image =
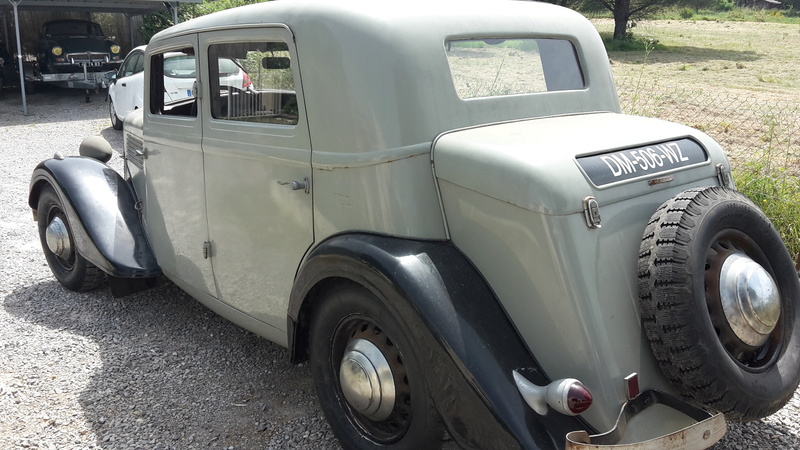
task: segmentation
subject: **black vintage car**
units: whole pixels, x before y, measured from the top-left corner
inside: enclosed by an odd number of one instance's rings
[[[84,72],[84,65],[88,72],[96,72],[114,70],[118,68],[124,58],[121,52],[121,47],[114,41],[106,38],[104,33],[99,24],[89,21],[71,20],[59,20],[46,22],[42,27],[41,38],[37,45],[37,57],[41,73],[65,73]]]

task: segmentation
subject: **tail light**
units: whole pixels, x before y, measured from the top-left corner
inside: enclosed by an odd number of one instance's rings
[[[583,412],[591,406],[593,399],[591,393],[579,380],[572,378],[561,379],[552,382],[545,386],[539,386],[531,382],[518,372],[514,371],[513,376],[519,390],[528,405],[536,412],[541,415],[546,415],[548,405],[556,411],[566,415],[574,416]]]
[[[253,85],[251,79],[247,73],[243,73],[242,89],[243,88],[247,88]]]

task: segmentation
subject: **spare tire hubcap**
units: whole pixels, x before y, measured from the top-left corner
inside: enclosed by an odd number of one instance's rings
[[[746,344],[755,347],[761,346],[765,343],[776,326],[781,314],[781,306],[779,292],[776,284],[768,272],[758,263],[743,254],[735,253],[726,258],[721,269],[720,278],[720,296],[724,313],[731,328],[739,339]]]

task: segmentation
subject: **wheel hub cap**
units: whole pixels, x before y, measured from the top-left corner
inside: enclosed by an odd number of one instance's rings
[[[340,385],[344,396],[349,405],[360,414],[374,421],[382,421],[391,415],[395,401],[395,388],[393,375],[388,362],[376,345],[365,339],[355,339],[348,344],[342,359],[339,372]]]
[[[780,297],[777,286],[767,271],[759,264],[743,254],[736,253],[729,256],[722,265],[720,276],[720,295],[725,316],[731,328],[739,339],[746,344],[755,347],[763,345],[775,327],[780,317],[781,311]]]
[[[51,252],[60,258],[66,260],[70,259],[72,255],[72,249],[69,234],[66,226],[60,217],[55,217],[46,228],[45,236],[47,245]]]

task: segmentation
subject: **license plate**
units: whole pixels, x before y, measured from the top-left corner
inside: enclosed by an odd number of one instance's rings
[[[701,145],[692,139],[683,139],[616,151],[604,154],[587,156],[578,158],[577,162],[594,185],[598,187],[622,181],[645,177],[649,177],[664,172],[705,162],[709,159],[707,154]]]

